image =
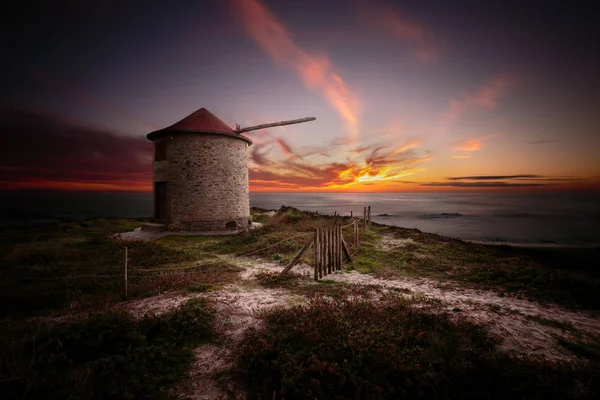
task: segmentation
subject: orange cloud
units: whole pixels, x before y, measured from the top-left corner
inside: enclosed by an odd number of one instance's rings
[[[456,155],[452,158],[459,159],[467,159],[471,158],[471,155]]]
[[[480,139],[470,139],[457,144],[457,149],[463,151],[476,151],[480,149],[483,145],[482,140]]]
[[[392,156],[410,149],[413,149],[421,146],[423,142],[422,140],[411,140],[409,141],[408,141],[400,147],[390,153],[390,156]]]
[[[277,144],[281,149],[288,157],[294,154],[291,148],[287,142],[284,139],[280,138],[275,138],[275,141]]]
[[[482,108],[487,110],[491,110],[497,107],[499,100],[507,91],[518,83],[518,78],[516,75],[507,74],[497,76],[477,89],[473,92],[465,93],[459,98],[451,100],[449,109],[444,117],[444,123],[448,125],[472,108]]]
[[[425,170],[417,165],[432,159],[428,156],[420,157],[413,150],[422,143],[418,140],[411,140],[396,148],[379,145],[367,146],[356,151],[357,156],[366,153],[362,160],[354,161],[349,160],[344,163],[315,164],[301,161],[296,157],[290,157],[275,164],[264,163],[258,168],[250,168],[251,191],[285,190],[296,190],[309,191],[314,190],[337,191],[381,191],[393,189],[406,177]]]
[[[438,59],[439,53],[438,48],[433,39],[433,35],[418,22],[410,20],[400,12],[392,6],[380,2],[372,1],[360,1],[358,12],[362,21],[373,28],[381,30],[399,40],[407,42],[411,44],[415,47],[414,54],[418,60],[423,62],[434,61]]]
[[[318,56],[311,54],[296,44],[282,22],[277,19],[259,0],[233,0],[243,23],[252,37],[270,57],[280,64],[295,70],[304,84],[311,89],[320,91],[348,124],[353,134],[357,132],[359,102],[357,96],[350,91],[346,83],[335,69],[327,57],[322,55]]]
[[[460,151],[464,151],[471,152],[480,150],[485,144],[484,141],[488,139],[493,138],[499,136],[496,134],[492,135],[488,135],[462,141],[460,141],[455,143],[455,148]],[[471,156],[464,157],[454,157],[457,158],[466,158]]]

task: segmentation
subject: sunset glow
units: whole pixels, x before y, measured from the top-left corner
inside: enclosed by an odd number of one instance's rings
[[[149,5],[143,14],[132,2],[118,9],[69,4],[56,22],[45,18],[42,7],[30,33],[22,27],[6,45],[8,62],[3,68],[1,123],[3,142],[0,169],[0,190],[120,191],[147,192],[152,191],[152,144],[144,137],[147,133],[170,125],[204,106],[233,128],[304,117],[317,117],[313,122],[245,133],[255,143],[247,149],[251,192],[378,192],[527,190],[531,191],[600,189],[600,161],[598,55],[585,15],[576,15],[582,22],[575,28],[563,28],[565,15],[577,12],[566,5],[541,11],[529,4],[507,10],[499,4],[470,3],[458,8],[450,2],[405,2],[393,0],[328,2],[319,5],[269,0],[228,0],[188,6],[169,5],[168,19],[163,6]],[[556,40],[548,41],[548,29],[555,31]]]

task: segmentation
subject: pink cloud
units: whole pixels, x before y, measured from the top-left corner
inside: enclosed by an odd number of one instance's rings
[[[358,121],[359,103],[357,96],[349,90],[347,84],[340,75],[326,56],[311,54],[294,42],[290,33],[282,22],[265,7],[260,0],[233,0],[242,22],[252,37],[273,60],[279,64],[295,70],[305,86],[312,90],[319,90],[334,108],[350,126],[352,132],[356,133]]]
[[[489,139],[499,136],[498,134],[491,134],[493,135],[480,136],[480,137],[464,140],[459,141],[455,143],[455,148],[460,151],[464,151],[471,152],[480,150],[485,144],[484,142]],[[467,158],[471,156],[456,156],[453,158]]]
[[[518,83],[518,77],[513,74],[503,74],[495,77],[482,85],[473,92],[468,92],[457,98],[451,100],[449,109],[445,115],[444,119],[445,125],[449,125],[458,118],[471,109],[476,108],[481,108],[487,110],[491,110],[497,107],[500,99],[504,94]]]
[[[433,34],[420,23],[410,19],[391,5],[376,1],[358,1],[358,14],[361,21],[374,29],[380,30],[400,41],[408,43],[414,47],[414,55],[419,61],[428,62],[437,60],[439,56],[439,52],[438,47],[433,39]]]

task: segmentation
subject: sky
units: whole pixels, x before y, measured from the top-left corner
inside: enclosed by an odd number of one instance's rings
[[[590,2],[561,2],[337,0],[91,1],[57,0],[5,14],[0,42],[4,54],[0,77],[0,190],[152,191],[152,145],[144,135],[173,124],[203,106],[232,127],[316,116],[313,122],[268,129],[245,134],[255,143],[249,148],[250,191],[283,192],[548,191],[600,189],[600,33],[600,16]]]

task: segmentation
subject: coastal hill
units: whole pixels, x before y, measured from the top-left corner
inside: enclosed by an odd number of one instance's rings
[[[360,245],[339,271],[315,282],[310,248],[288,274],[280,273],[311,237],[315,227],[351,223],[350,217],[323,215],[283,207],[279,210],[252,209],[253,219],[263,227],[235,236],[166,236],[153,241],[123,241],[117,234],[134,230],[146,221],[126,219],[96,219],[25,228],[8,228],[0,233],[2,291],[0,295],[1,341],[0,394],[4,398],[166,398],[172,396],[195,399],[248,398],[428,398],[540,398],[591,399],[600,396],[600,294],[599,249],[529,248],[484,245],[403,228],[375,224],[360,233]]]

